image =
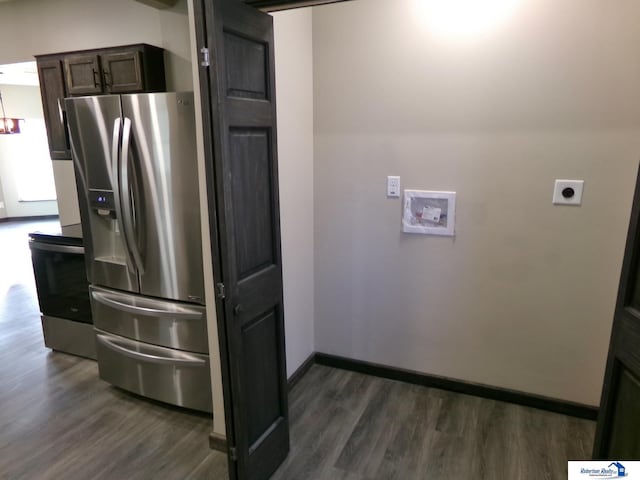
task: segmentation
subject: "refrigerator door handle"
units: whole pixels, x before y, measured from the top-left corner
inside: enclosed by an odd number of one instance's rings
[[[114,120],[111,157],[111,182],[114,193],[114,202],[117,226],[123,237],[125,245],[125,257],[128,270],[134,274],[136,273],[128,246],[129,244],[123,222],[123,215],[120,193],[120,163],[119,159],[120,155],[120,138],[122,118],[118,117]]]
[[[185,352],[149,345],[144,345],[138,342],[134,342],[124,339],[117,338],[100,333],[96,333],[96,340],[105,347],[128,357],[141,361],[159,364],[167,364],[179,366],[190,366],[197,367],[206,365],[205,360]],[[146,350],[147,352],[139,351]]]
[[[131,304],[126,301],[128,297],[122,294],[116,295],[97,290],[92,290],[91,295],[94,300],[114,309],[134,314],[149,316],[182,319],[186,320],[191,319],[195,320],[202,319],[203,313],[195,309],[191,309],[186,306],[180,306],[179,309],[171,309],[163,308],[163,302],[150,299],[133,299],[139,304]]]
[[[125,116],[124,121],[122,140],[122,150],[120,168],[120,186],[124,217],[123,222],[125,230],[125,235],[128,245],[133,257],[134,263],[138,270],[139,274],[144,274],[144,267],[141,254],[138,246],[133,217],[133,209],[131,195],[131,188],[129,180],[129,156],[131,132],[131,120]]]

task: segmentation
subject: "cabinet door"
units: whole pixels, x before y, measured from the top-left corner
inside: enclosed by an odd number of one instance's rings
[[[100,73],[100,59],[98,55],[94,53],[92,54],[77,54],[66,56],[64,60],[65,75],[66,79],[67,93],[72,96],[77,95],[90,95],[103,93],[103,86],[102,77]]]
[[[62,62],[62,58],[38,59],[38,71],[45,123],[46,127],[51,158],[56,160],[61,159],[71,159],[69,138],[66,126],[66,115],[63,100],[65,96],[65,88]]]
[[[103,70],[103,76],[105,84],[105,91],[112,93],[131,93],[140,92],[144,90],[142,70],[142,55],[140,51],[131,50],[115,53],[106,53],[101,55],[101,59]]]

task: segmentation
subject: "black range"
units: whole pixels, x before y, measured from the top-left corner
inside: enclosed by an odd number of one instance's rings
[[[29,233],[29,240],[42,321],[45,345],[55,350],[91,358],[95,358],[95,337],[93,329],[82,235],[82,228],[80,224],[76,224],[52,229]]]

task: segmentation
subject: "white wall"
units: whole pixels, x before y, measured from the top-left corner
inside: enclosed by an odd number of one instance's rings
[[[73,162],[68,160],[52,160],[54,179],[55,177],[56,192],[59,216],[59,221],[62,226],[73,225],[81,222],[79,208],[78,199]]]
[[[640,148],[640,28],[640,2],[623,0],[605,8],[600,0],[522,0],[504,23],[477,36],[436,34],[435,27],[416,11],[414,0],[369,0],[316,7],[313,16],[315,171],[315,342],[317,351],[594,405],[598,404]],[[458,207],[455,239],[400,233],[401,203],[385,196],[386,175],[401,175],[403,188],[458,191]],[[558,207],[550,203],[555,178],[585,179],[583,207]]]
[[[310,8],[274,13],[275,52],[278,146],[281,228],[281,244],[283,260],[283,281],[287,366],[287,372],[290,377],[314,351],[314,246],[313,163],[313,113],[312,12]]]
[[[1,175],[0,177],[0,219],[8,217],[7,216],[6,209],[6,205],[4,201],[4,193],[2,188]]]
[[[190,62],[190,48],[188,26],[187,0],[180,0],[171,9],[161,10],[130,0],[111,0],[107,2],[100,0],[30,0],[17,2],[0,3],[0,45],[12,45],[0,51],[0,64],[32,60],[34,55],[138,43],[149,43],[166,49],[165,61],[168,90],[189,90],[193,89]]]
[[[28,182],[31,172],[37,171],[38,178],[51,185],[53,181],[53,174],[50,163],[39,89],[31,86],[1,85],[0,90],[2,91],[6,114],[11,118],[20,118],[25,120],[22,133],[14,135],[0,135],[0,181],[2,188],[4,207],[0,212],[4,211],[6,217],[17,217],[47,215],[54,215],[58,213],[57,205],[55,199],[47,201],[23,201],[19,188],[19,182]],[[43,197],[53,198],[55,193],[51,191],[48,195],[44,193]],[[47,189],[42,188],[42,194]]]

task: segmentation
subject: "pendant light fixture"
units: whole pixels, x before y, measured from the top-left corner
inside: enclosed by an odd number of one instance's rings
[[[3,101],[2,97],[2,93],[0,91],[0,105],[2,116],[0,119],[0,134],[15,134],[20,133],[20,122],[23,120],[16,118],[8,118],[6,115]]]

